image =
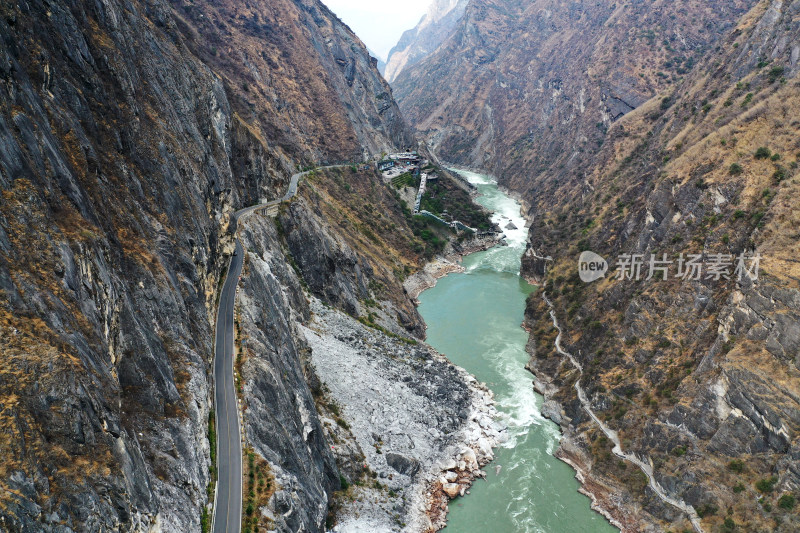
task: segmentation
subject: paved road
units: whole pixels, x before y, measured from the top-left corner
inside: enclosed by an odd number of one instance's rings
[[[215,507],[213,531],[217,533],[239,533],[241,526],[242,498],[242,447],[234,375],[234,309],[237,286],[243,263],[243,248],[237,239],[235,255],[231,259],[227,275],[220,298],[216,326],[216,340],[214,373],[216,386],[215,395],[217,434],[217,458],[218,480]]]
[[[282,200],[286,201],[292,198],[297,192],[299,180],[302,176],[306,175],[311,171],[296,174],[291,177],[290,184],[288,189]]]
[[[237,237],[235,251],[231,259],[220,297],[216,323],[214,372],[217,439],[217,461],[218,481],[214,504],[213,533],[240,533],[243,489],[242,476],[242,448],[241,429],[234,376],[234,311],[238,281],[242,271],[244,253],[242,245]],[[300,179],[312,171],[307,171],[292,175],[288,190],[282,199],[253,206],[237,211],[234,215],[231,230],[236,235],[239,223],[255,211],[274,206],[289,200],[296,195]]]

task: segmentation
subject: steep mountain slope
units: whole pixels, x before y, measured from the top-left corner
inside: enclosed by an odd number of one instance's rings
[[[209,417],[212,322],[221,275],[230,252],[229,217],[236,208],[281,196],[296,165],[315,161],[360,160],[365,152],[377,152],[406,144],[410,140],[389,91],[361,42],[320,4],[309,0],[196,3],[153,0],[74,2],[34,0],[0,5],[0,354],[0,529],[7,531],[198,531],[210,481]],[[283,350],[272,373],[287,376],[276,393],[271,379],[258,382],[259,394],[276,398],[272,408],[284,415],[273,427],[274,446],[288,448],[301,439],[307,450],[273,467],[293,475],[297,485],[275,498],[292,508],[309,510],[306,527],[319,530],[323,519],[315,510],[339,478],[323,437],[303,433],[305,424],[320,425],[295,399],[309,396],[302,371],[297,372],[300,349],[259,320],[264,336]],[[257,297],[283,300],[283,290],[274,283],[255,284]],[[265,231],[259,246],[281,248]],[[270,311],[275,317],[292,316],[286,307]]]
[[[391,84],[403,70],[408,68],[425,58],[437,49],[450,35],[457,26],[464,14],[469,0],[433,0],[427,12],[413,29],[405,31],[399,41],[390,52],[384,72],[384,76]]]
[[[296,159],[319,162],[357,161],[366,155],[379,154],[396,146],[408,146],[410,139],[385,82],[374,75],[376,63],[359,39],[322,4],[312,0],[283,0],[275,2],[230,0],[200,3],[172,0],[177,24],[191,50],[219,74],[231,94],[234,110],[245,123],[257,127],[268,142],[278,145]]]
[[[503,182],[521,192],[533,189],[539,177],[581,175],[604,141],[607,129],[615,121],[682,77],[756,0],[698,0],[619,2],[564,2],[552,0],[491,0],[470,2],[453,36],[428,58],[406,70],[393,82],[394,93],[408,121],[424,133],[433,149],[446,161],[487,169]]]
[[[800,126],[796,111],[800,106],[800,2],[761,1],[757,4],[677,88],[649,101],[610,128],[604,146],[584,174],[539,182],[529,197],[534,220],[523,272],[542,282],[564,334],[561,342],[583,368],[582,375],[554,349],[556,333],[542,294],[531,297],[526,319],[532,331],[531,368],[550,403],[547,411],[560,422],[566,434],[559,453],[585,475],[586,489],[627,531],[688,529],[687,517],[647,489],[638,468],[614,456],[610,442],[581,405],[574,386],[578,379],[593,410],[604,423],[619,433],[622,448],[654,466],[655,476],[665,492],[695,508],[705,531],[797,531],[800,524],[794,505],[800,481],[800,358],[800,272],[797,265]],[[578,277],[578,257],[586,249],[606,257],[611,268],[606,278],[586,285]],[[641,277],[618,279],[615,267],[624,255],[642,254]],[[687,262],[693,253],[704,268],[699,276],[678,277],[681,257]],[[650,257],[672,261],[666,281],[661,270],[648,279]],[[737,271],[743,253],[747,272]],[[761,256],[757,277],[753,257]]]

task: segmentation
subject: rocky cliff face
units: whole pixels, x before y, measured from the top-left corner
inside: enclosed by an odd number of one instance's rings
[[[457,26],[465,11],[469,0],[434,0],[425,14],[416,27],[403,33],[398,43],[391,50],[383,73],[386,79],[391,83],[396,80],[401,72],[424,59],[438,48],[450,35]]]
[[[246,443],[260,456],[266,459],[276,487],[263,512],[269,524],[279,531],[322,531],[328,512],[328,502],[334,491],[339,489],[339,471],[317,415],[314,399],[307,382],[312,371],[308,366],[309,349],[298,330],[298,324],[309,321],[310,311],[300,281],[283,256],[278,230],[271,220],[260,218],[246,224],[243,245],[247,251],[247,269],[242,275],[243,282],[237,307],[237,324],[239,329],[238,364],[241,380],[240,394],[243,401]]]
[[[799,523],[792,506],[800,481],[796,467],[800,416],[798,358],[800,322],[796,194],[800,185],[797,104],[800,49],[799,2],[761,2],[747,13],[682,82],[615,123],[586,174],[538,182],[537,192],[529,196],[535,217],[524,271],[541,282],[565,331],[562,342],[583,367],[582,384],[592,408],[607,425],[619,433],[623,448],[653,465],[657,481],[667,493],[694,507],[705,531],[796,531]],[[639,469],[613,456],[609,442],[581,406],[573,386],[578,377],[575,367],[552,349],[556,334],[541,295],[530,299],[527,318],[532,331],[532,368],[539,377],[541,390],[553,401],[548,412],[562,423],[566,437],[559,453],[587,476],[586,489],[629,531],[689,528],[686,515],[661,500],[645,483]],[[606,278],[587,285],[578,278],[578,256],[588,249],[608,259],[611,268]],[[617,279],[616,263],[627,254],[641,254],[644,264],[639,279]],[[686,262],[694,255],[704,269],[699,277],[677,278],[681,254]],[[650,256],[671,262],[667,281],[660,270],[648,279]],[[761,256],[757,277],[752,257]],[[745,271],[737,270],[743,253]]]
[[[101,2],[25,2],[0,5],[0,325],[0,487],[0,529],[11,531],[198,531],[209,480],[208,413],[215,301],[230,239],[227,222],[233,209],[282,195],[297,162],[353,159],[409,141],[397,109],[363,45],[317,1],[194,4],[187,2],[109,0]],[[335,482],[335,468],[319,434],[307,438],[309,449],[275,459],[270,450],[286,450],[300,429],[319,423],[287,406],[280,423],[291,429],[279,444],[253,437],[259,452],[282,469],[279,479],[289,488],[293,478],[316,502]],[[270,330],[272,320],[285,320],[289,310],[302,316],[304,304],[299,300],[246,317],[257,326],[252,336],[264,346],[278,346],[284,371],[294,379],[272,391],[270,378],[253,370],[252,395],[260,401],[304,402],[301,368],[295,358],[302,350],[281,333]],[[254,297],[283,299],[263,269],[253,279]],[[254,250],[272,245],[270,232],[259,230]],[[319,511],[309,504],[306,524],[319,524]]]
[[[606,132],[612,123],[685,75],[756,0],[710,1],[568,2],[552,1],[491,0],[470,2],[453,35],[426,59],[402,72],[392,84],[406,118],[426,136],[431,147],[446,161],[485,169],[519,192],[532,191],[542,180],[583,174],[605,141]]]

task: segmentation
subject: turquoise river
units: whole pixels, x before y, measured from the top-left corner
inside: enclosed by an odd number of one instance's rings
[[[428,342],[490,387],[494,394],[502,421],[508,428],[508,439],[495,450],[496,459],[486,467],[487,480],[476,480],[468,495],[451,502],[446,533],[602,533],[619,531],[590,509],[590,500],[579,493],[573,470],[553,456],[559,440],[559,428],[539,413],[543,398],[532,389],[532,375],[524,368],[528,360],[526,351],[527,333],[521,328],[526,298],[534,288],[519,276],[521,256],[524,252],[527,234],[519,203],[505,194],[488,177],[460,170],[478,189],[480,194],[477,201],[492,211],[494,220],[503,228],[509,245],[470,255],[464,259],[465,272],[451,274],[440,280],[437,285],[421,294],[419,310],[428,325]]]

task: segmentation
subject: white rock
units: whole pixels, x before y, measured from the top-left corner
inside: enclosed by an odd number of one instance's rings
[[[447,483],[442,486],[444,492],[452,499],[460,495],[461,493],[461,486],[455,483]]]
[[[452,470],[456,468],[457,464],[455,460],[456,459],[448,458],[443,464],[441,469],[444,470]]]
[[[468,449],[463,453],[462,458],[465,464],[471,469],[477,464],[477,458],[475,453],[472,449]],[[491,454],[491,447],[489,451]],[[480,446],[480,440],[478,442]],[[482,441],[486,439],[481,439]]]
[[[486,438],[480,438],[477,443],[480,451],[483,455],[487,456],[492,454],[492,446]]]

